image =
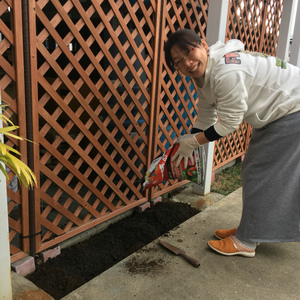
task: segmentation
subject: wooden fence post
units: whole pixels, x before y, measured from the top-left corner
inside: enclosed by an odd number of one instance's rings
[[[277,49],[276,56],[286,61],[288,60],[289,50],[290,44],[290,40],[292,33],[293,28],[292,27],[293,20],[292,15],[296,8],[298,0],[293,0],[289,1],[284,1],[283,7],[279,34],[278,41],[278,45]]]
[[[226,25],[227,21],[228,9],[228,0],[210,0],[208,10],[206,41],[209,47],[213,44],[218,41],[224,42],[225,40]],[[212,170],[214,153],[214,142],[210,142],[205,145],[206,157],[206,170],[205,177],[204,181],[202,185],[195,184],[193,189],[196,194],[204,195],[210,192],[212,174]]]

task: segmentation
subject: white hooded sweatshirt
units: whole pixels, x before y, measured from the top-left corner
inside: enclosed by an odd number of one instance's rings
[[[225,44],[218,42],[210,47],[206,71],[203,79],[196,79],[199,102],[198,107],[198,117],[193,127],[205,130],[214,125],[214,131],[221,136],[225,136],[237,129],[239,125],[243,120],[255,128],[260,128],[284,116],[300,110],[300,68],[294,66],[283,61],[278,58],[258,53],[244,51],[244,47],[243,43],[237,40],[230,40]]]

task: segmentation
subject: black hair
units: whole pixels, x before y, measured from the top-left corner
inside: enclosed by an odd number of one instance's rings
[[[198,47],[201,43],[201,37],[198,35],[193,31],[189,29],[181,29],[171,34],[168,40],[165,44],[164,50],[165,52],[165,58],[167,66],[172,70],[174,70],[174,63],[172,59],[171,54],[170,52],[172,47],[176,45],[178,47],[183,50],[188,50],[189,46]]]

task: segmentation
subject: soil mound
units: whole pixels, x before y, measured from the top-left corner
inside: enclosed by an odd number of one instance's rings
[[[87,282],[100,274],[139,249],[176,227],[199,212],[188,204],[168,201],[164,201],[158,203],[153,207],[141,213],[135,212],[130,216],[110,225],[107,229],[93,236],[86,240],[68,248],[62,250],[61,254],[54,259],[50,259],[45,263],[41,264],[37,264],[35,272],[25,277],[30,281],[49,294],[55,299],[60,299]]]

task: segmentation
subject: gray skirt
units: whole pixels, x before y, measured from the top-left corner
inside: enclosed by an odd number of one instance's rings
[[[241,221],[236,233],[237,238],[245,241],[260,242],[283,242],[300,241],[300,111],[299,111],[274,122],[260,129],[254,129],[250,143],[242,165],[243,201],[243,208]]]

